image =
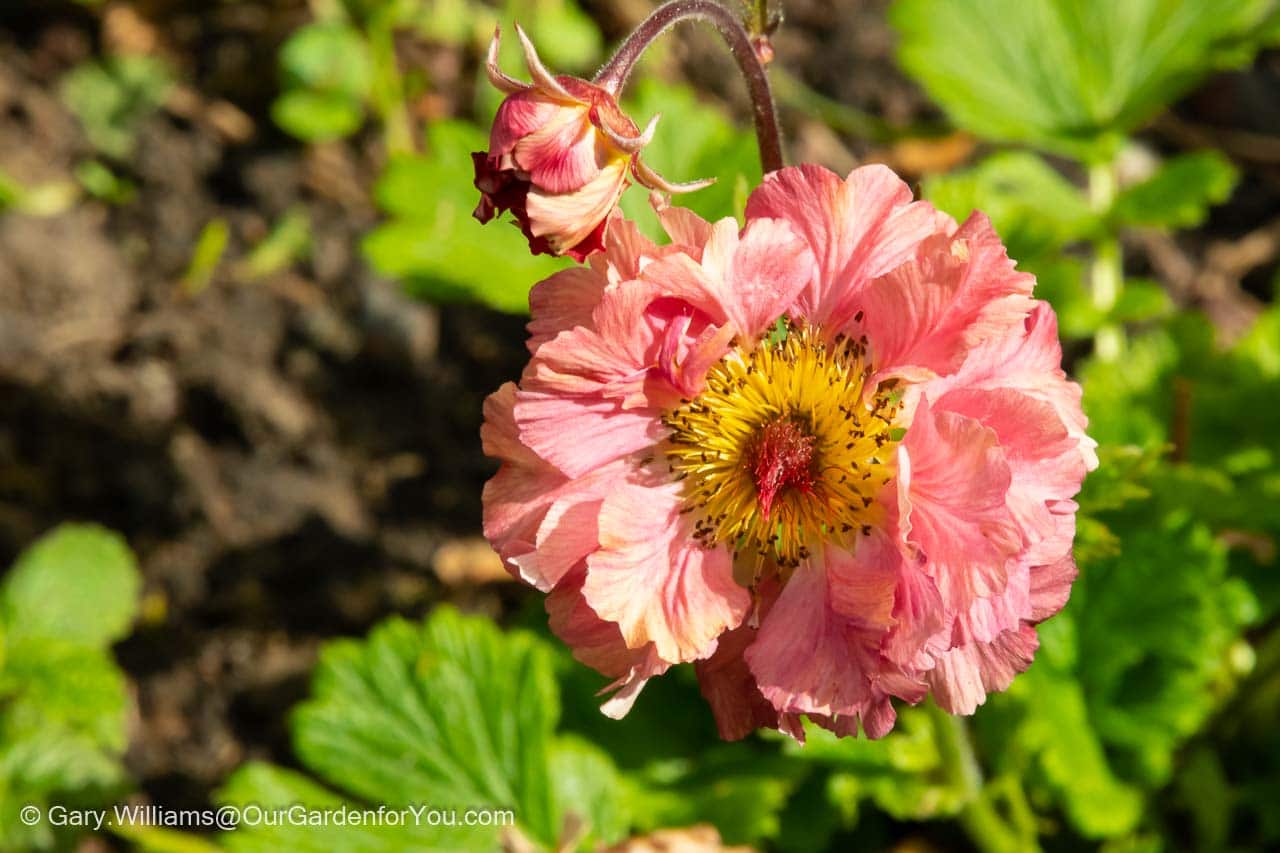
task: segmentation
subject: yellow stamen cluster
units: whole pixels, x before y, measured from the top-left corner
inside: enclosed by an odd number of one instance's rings
[[[865,338],[857,342],[841,336],[827,342],[817,329],[793,326],[764,338],[749,348],[737,347],[709,371],[704,392],[667,413],[663,421],[672,431],[665,451],[672,475],[686,483],[684,512],[696,512],[695,535],[707,545],[728,543],[740,558],[753,558],[757,569],[769,559],[785,570],[798,566],[817,542],[832,540],[848,548],[857,532],[865,534],[882,520],[883,512],[873,498],[893,477],[893,445],[899,436],[894,424],[900,408],[899,397],[886,382],[864,401],[864,384],[871,371],[866,362]],[[761,440],[802,436],[777,455],[779,465],[793,464],[780,491],[764,495],[760,472]]]

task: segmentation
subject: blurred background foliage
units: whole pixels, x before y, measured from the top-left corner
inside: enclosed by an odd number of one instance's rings
[[[359,358],[400,341],[397,318],[418,316],[402,295],[447,310],[444,329],[414,331],[462,351],[419,388],[434,397],[393,429],[456,430],[455,445],[420,464],[395,453],[377,477],[431,483],[430,499],[382,484],[383,515],[457,512],[464,539],[430,542],[426,561],[441,586],[473,592],[393,594],[400,574],[375,575],[379,601],[352,617],[325,615],[294,669],[294,688],[261,700],[213,784],[193,795],[164,775],[142,779],[124,749],[157,720],[128,723],[129,693],[112,644],[136,670],[155,671],[150,643],[188,612],[215,621],[240,608],[272,615],[262,588],[204,579],[189,593],[166,570],[201,547],[188,538],[174,556],[150,534],[130,538],[146,558],[142,575],[121,538],[91,525],[62,526],[22,552],[0,590],[0,849],[56,849],[73,840],[15,820],[19,803],[104,804],[131,794],[162,803],[399,804],[513,808],[517,827],[253,827],[208,837],[120,828],[99,843],[150,850],[660,849],[634,837],[678,828],[682,843],[784,850],[1264,850],[1280,848],[1280,574],[1280,310],[1275,299],[1277,193],[1254,192],[1276,140],[1250,130],[1220,138],[1188,126],[1170,106],[1211,88],[1223,69],[1252,69],[1274,81],[1280,10],[1269,0],[901,0],[891,5],[795,3],[796,41],[782,28],[774,79],[797,154],[846,169],[856,158],[885,160],[918,181],[922,195],[958,219],[983,210],[1058,313],[1069,366],[1079,381],[1103,462],[1080,495],[1079,579],[1066,610],[1043,625],[1036,664],[968,720],[929,707],[901,708],[899,726],[882,741],[838,740],[814,728],[805,747],[768,735],[722,744],[687,667],[651,684],[623,722],[598,714],[601,681],[548,635],[539,599],[503,585],[477,535],[478,489],[492,465],[480,458],[474,423],[480,397],[519,368],[519,325],[530,285],[568,262],[529,255],[516,228],[473,223],[470,152],[482,149],[499,96],[485,84],[480,59],[495,26],[521,21],[552,68],[586,76],[648,4],[525,0],[314,0],[308,4],[214,4],[216,15],[273,33],[255,104],[242,108],[196,86],[217,76],[180,56],[193,34],[165,30],[166,3],[84,2],[63,16],[100,37],[46,85],[83,137],[63,172],[0,173],[3,223],[62,222],[90,210],[127,249],[137,227],[184,220],[186,240],[131,255],[138,266],[168,263],[161,303],[187,313],[270,286],[302,307],[293,331],[323,355],[298,367],[305,405],[265,374],[229,370],[271,403],[240,402],[205,356],[179,408],[190,412],[231,400],[199,438],[159,420],[177,475],[130,468],[135,481],[186,477],[215,534],[231,544],[210,558],[213,574],[257,539],[226,504],[253,472],[217,481],[218,466],[253,457],[260,433],[297,433],[275,456],[300,455],[319,435],[375,432],[409,391],[396,371],[374,371],[387,403],[364,398]],[[709,218],[738,215],[761,173],[738,93],[726,85],[715,99],[697,88],[718,72],[705,42],[675,39],[652,52],[627,92],[626,108],[639,124],[663,113],[648,161],[673,181],[717,176],[714,187],[676,200]],[[181,191],[147,171],[157,115],[318,167],[309,191],[340,201],[345,228],[335,250],[330,207],[271,195],[247,218],[232,201],[185,211]],[[818,73],[788,61],[847,38],[872,17],[891,21],[899,66],[932,99],[908,118],[849,102]],[[287,599],[313,579],[278,567],[367,561],[370,540],[412,566],[407,527],[374,536],[357,508],[316,498],[301,514],[330,530],[309,557],[306,536],[275,531],[243,572],[285,577]],[[364,290],[356,312],[373,328],[361,348],[323,303],[340,297],[299,281],[299,270],[320,280],[334,251],[396,291]],[[19,311],[0,278],[0,364],[44,350],[23,350]],[[17,437],[17,462],[0,452],[0,497],[32,494]],[[622,206],[653,237],[659,234],[643,190],[630,189]],[[134,525],[134,518],[83,502],[52,513]],[[425,412],[453,392],[470,415],[442,426]],[[7,415],[24,430],[65,399],[55,396]],[[228,186],[249,160],[228,155],[206,180]],[[48,377],[6,368],[0,387],[37,387]],[[0,66],[38,38],[16,24]],[[326,363],[352,377],[334,391],[313,378]],[[295,428],[311,406],[332,408],[332,421]],[[1213,230],[1215,209],[1243,198],[1224,230]],[[522,57],[508,38],[502,64],[519,77]],[[110,350],[113,361],[128,364],[145,339]],[[369,460],[319,457],[314,465],[358,468]],[[370,409],[371,424],[351,426],[343,407]],[[274,512],[287,485],[245,512]],[[312,494],[328,486],[293,473],[297,490]]]

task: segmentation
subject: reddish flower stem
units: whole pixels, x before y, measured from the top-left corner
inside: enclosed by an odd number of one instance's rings
[[[764,66],[743,23],[735,14],[715,0],[672,0],[657,9],[637,27],[596,75],[593,82],[615,95],[621,90],[639,58],[651,43],[677,22],[690,19],[709,22],[717,28],[735,58],[748,86],[753,106],[754,120],[763,171],[767,173],[783,168],[782,144],[771,89]]]

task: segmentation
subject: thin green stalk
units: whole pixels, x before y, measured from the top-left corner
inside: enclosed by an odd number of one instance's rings
[[[383,126],[388,154],[412,153],[414,149],[412,127],[406,106],[403,80],[399,67],[394,38],[394,31],[389,14],[374,16],[367,29],[374,70],[374,80],[372,98],[373,104]]]
[[[1093,306],[1101,313],[1110,313],[1117,303],[1123,284],[1123,263],[1119,239],[1114,230],[1108,229],[1094,241],[1094,255],[1091,267],[1091,292]],[[1091,208],[1101,217],[1109,212],[1115,200],[1117,192],[1116,174],[1112,162],[1091,165],[1088,174],[1088,189]],[[1116,361],[1124,350],[1124,331],[1115,323],[1105,323],[1097,332],[1095,338],[1095,354],[1104,361]]]
[[[1029,853],[1040,849],[1034,836],[1029,837],[1009,825],[996,808],[985,785],[981,768],[977,760],[964,718],[949,714],[930,701],[926,705],[934,727],[935,739],[949,783],[963,793],[965,802],[959,817],[960,822],[975,845],[985,853]]]

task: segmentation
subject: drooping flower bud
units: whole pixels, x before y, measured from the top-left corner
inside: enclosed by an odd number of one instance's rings
[[[473,215],[484,224],[503,211],[511,211],[535,254],[569,255],[580,262],[602,247],[609,219],[631,177],[644,186],[668,192],[686,192],[709,185],[712,180],[678,184],[668,183],[640,161],[640,150],[652,140],[658,117],[653,118],[643,132],[620,108],[612,90],[572,76],[553,76],[542,64],[526,34],[516,26],[533,82],[527,85],[508,76],[498,68],[499,35],[496,31],[488,52],[487,69],[491,84],[508,95],[495,115],[488,152],[474,152],[475,185],[483,195]]]

